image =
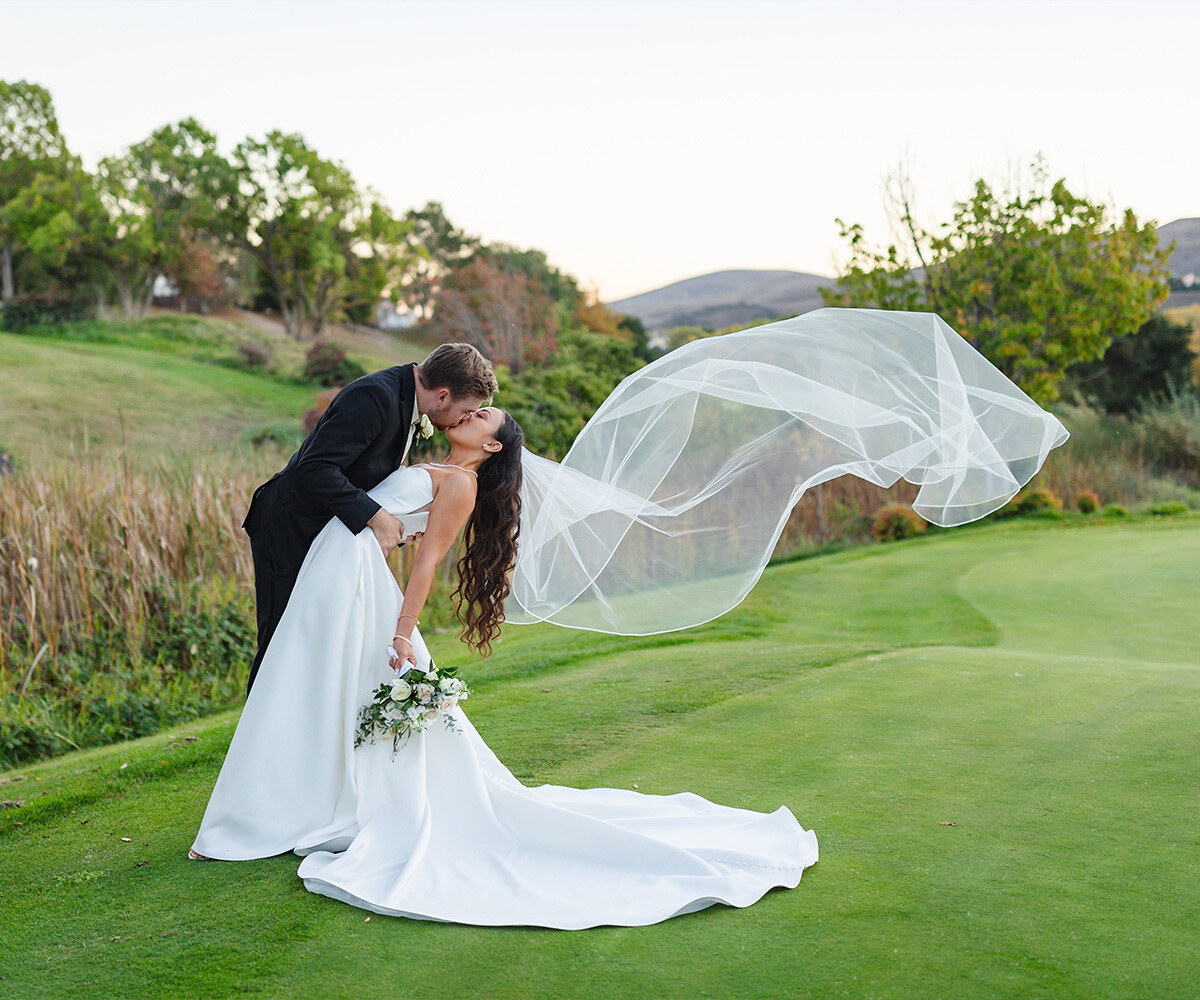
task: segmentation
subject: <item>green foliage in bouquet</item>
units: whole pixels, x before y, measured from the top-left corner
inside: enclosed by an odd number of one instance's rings
[[[391,681],[382,683],[377,689],[371,702],[361,708],[354,746],[358,749],[363,743],[391,739],[393,756],[407,742],[412,733],[425,731],[440,715],[446,729],[457,731],[451,711],[470,696],[470,690],[457,675],[457,668],[451,667],[440,669],[431,661],[428,668],[411,667]]]

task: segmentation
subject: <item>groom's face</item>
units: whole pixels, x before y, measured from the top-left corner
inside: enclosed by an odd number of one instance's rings
[[[448,389],[443,388],[436,390],[434,403],[427,414],[434,425],[444,431],[465,421],[477,410],[489,404],[488,400],[470,396],[454,398]]]

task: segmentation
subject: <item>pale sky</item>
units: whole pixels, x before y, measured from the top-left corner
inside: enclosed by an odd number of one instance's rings
[[[323,156],[343,161],[359,182],[377,189],[396,212],[439,199],[455,224],[486,239],[537,248],[610,301],[690,276],[727,268],[783,268],[832,274],[841,251],[834,217],[863,222],[869,235],[884,239],[883,179],[906,162],[926,221],[941,221],[978,176],[1001,182],[1040,152],[1073,189],[1162,223],[1200,214],[1200,102],[1195,71],[1200,2],[1121,2],[844,0],[840,3],[609,0],[451,2],[355,0],[0,0],[0,79],[36,81],[51,90],[68,144],[91,166],[166,123],[192,115],[217,134],[224,149],[275,128],[302,133]]]

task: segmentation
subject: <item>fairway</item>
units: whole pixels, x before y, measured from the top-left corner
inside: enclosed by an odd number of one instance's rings
[[[234,712],[130,744],[99,749],[1,775],[0,799],[25,803],[0,810],[0,989],[18,998],[642,998],[1180,998],[1197,996],[1200,928],[1200,519],[1185,517],[1137,522],[997,523],[771,567],[745,604],[718,621],[682,634],[643,638],[606,637],[545,627],[509,628],[490,661],[470,662],[450,634],[431,637],[434,654],[464,667],[474,689],[468,712],[486,740],[521,780],[670,793],[686,789],[730,805],[770,811],[785,803],[818,836],[822,858],[794,891],[775,891],[745,911],[720,906],[650,927],[569,932],[462,927],[373,916],[303,890],[292,855],[243,864],[189,862],[184,858],[237,719]]]

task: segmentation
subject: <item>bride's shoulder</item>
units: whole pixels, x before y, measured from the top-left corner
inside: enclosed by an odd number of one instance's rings
[[[415,467],[427,472],[431,481],[435,501],[439,496],[452,497],[469,497],[473,499],[477,490],[476,477],[468,471],[452,466],[441,466],[434,464],[423,464]]]

